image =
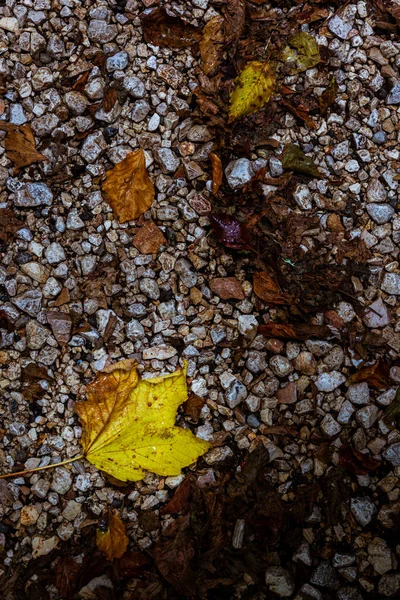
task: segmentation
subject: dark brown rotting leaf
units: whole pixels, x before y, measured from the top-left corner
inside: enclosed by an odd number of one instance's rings
[[[232,56],[236,50],[236,45],[244,30],[245,24],[245,12],[246,6],[244,0],[227,0],[223,10],[223,14],[225,21],[223,29],[223,35],[226,46],[232,46],[230,53]]]
[[[56,567],[55,578],[55,584],[61,597],[67,600],[71,599],[75,594],[77,590],[77,581],[80,570],[80,566],[75,559],[68,555],[64,555],[59,560]]]
[[[84,90],[85,87],[90,73],[90,69],[80,74],[78,78],[72,86],[72,89],[76,91],[80,91]]]
[[[49,375],[47,369],[32,362],[26,366],[21,368],[21,381],[24,383],[36,383],[41,380],[52,381],[53,377]]]
[[[192,46],[200,42],[202,35],[201,30],[177,17],[170,14],[163,8],[155,8],[148,12],[146,11],[140,15],[142,25],[144,38],[146,42],[157,46],[178,49]]]
[[[184,509],[188,507],[191,493],[192,479],[191,475],[188,475],[182,483],[180,484],[171,500],[163,507],[161,508],[160,512],[162,515],[169,514],[175,514],[179,513]]]
[[[385,409],[384,414],[383,421],[389,426],[393,426],[393,424],[398,427],[400,419],[400,387],[396,393],[395,397],[389,406]]]
[[[146,569],[146,567],[150,567],[151,563],[151,560],[141,552],[137,551],[130,552],[126,552],[123,557],[119,561],[119,572],[120,576],[128,578],[137,577],[143,574]]]
[[[322,115],[326,115],[329,108],[334,104],[338,93],[338,85],[334,76],[333,76],[328,86],[327,87],[318,99],[320,107],[320,111]]]
[[[280,324],[272,322],[259,325],[258,332],[267,337],[274,337],[282,339],[287,339],[306,340],[311,338],[326,339],[334,336],[332,331],[326,326],[311,324],[310,323],[304,324],[303,323],[297,324]]]
[[[390,372],[389,367],[385,360],[381,358],[379,358],[374,364],[361,367],[347,380],[347,386],[355,383],[366,382],[371,386],[377,389],[385,389],[389,386],[390,376]]]
[[[281,305],[289,303],[281,289],[275,278],[272,274],[267,271],[261,271],[254,273],[253,280],[254,293],[262,300],[268,304],[279,304]]]
[[[282,98],[280,103],[285,106],[289,111],[305,123],[309,127],[313,129],[317,129],[317,123],[313,120],[309,114],[309,110],[308,107],[304,106],[297,101],[296,104]]]
[[[205,399],[193,393],[190,393],[187,401],[183,405],[183,409],[186,414],[195,422],[197,422],[200,416],[201,411],[205,403]]]
[[[254,451],[248,454],[246,460],[242,469],[242,473],[244,477],[247,484],[252,485],[254,484],[259,473],[268,463],[270,460],[270,455],[268,451],[263,444],[259,444]]]
[[[104,342],[107,343],[107,342],[113,334],[118,323],[118,319],[116,315],[110,313],[109,318],[106,325],[103,337]]]
[[[380,466],[381,462],[367,454],[359,451],[350,445],[344,445],[339,448],[339,464],[348,471],[356,475],[366,475],[372,471],[376,470]]]
[[[21,220],[17,218],[12,210],[5,208],[0,208],[0,238],[4,243],[8,243],[12,242],[15,238],[17,232],[26,225]]]
[[[214,213],[210,215],[211,225],[219,241],[225,246],[232,249],[242,250],[246,249],[251,250],[250,236],[245,226],[230,215],[222,213]]]

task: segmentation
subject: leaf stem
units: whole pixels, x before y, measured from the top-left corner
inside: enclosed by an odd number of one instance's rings
[[[61,462],[51,464],[44,466],[11,473],[0,475],[0,479],[8,478],[12,478],[25,475],[29,473],[33,473],[42,470],[54,468],[74,462],[75,462],[84,458],[84,455],[79,455],[75,457]]]

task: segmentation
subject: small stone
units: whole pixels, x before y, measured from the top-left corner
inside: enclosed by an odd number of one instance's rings
[[[85,225],[81,218],[79,217],[78,212],[76,208],[74,208],[68,212],[66,224],[66,228],[72,230],[77,230],[81,229],[85,227]]]
[[[160,124],[160,116],[156,113],[155,112],[149,120],[148,124],[147,129],[152,132],[157,130]]]
[[[337,371],[332,371],[328,373],[323,373],[319,376],[315,382],[318,390],[324,392],[331,392],[336,389],[346,381],[346,377],[341,373]]]
[[[296,370],[306,375],[315,375],[317,368],[317,364],[315,359],[311,352],[306,351],[302,351],[294,359],[293,363]]]
[[[29,183],[18,191],[15,196],[14,203],[17,207],[33,207],[43,205],[51,206],[53,199],[53,194],[46,184],[39,182]]]
[[[243,300],[245,297],[242,287],[240,283],[236,278],[232,277],[222,277],[220,278],[215,278],[210,280],[209,285],[211,290],[223,300],[234,299]]]
[[[294,562],[298,562],[299,561],[308,566],[312,566],[312,559],[311,554],[310,545],[307,541],[303,541],[300,546],[296,552],[293,556],[293,560]]]
[[[384,540],[380,538],[376,537],[368,544],[368,560],[372,565],[376,573],[383,575],[396,566],[393,564],[391,551]]]
[[[260,352],[256,351],[249,351],[248,356],[246,363],[246,366],[251,373],[256,374],[264,371],[267,369],[267,365],[264,354]]]
[[[160,296],[160,292],[159,287],[157,283],[154,279],[148,278],[142,278],[139,283],[140,290],[149,298],[153,300],[158,300]]]
[[[375,301],[367,308],[363,317],[363,320],[366,326],[370,328],[379,328],[384,327],[390,323],[390,314],[387,305],[383,302],[382,298]]]
[[[115,54],[107,59],[106,65],[107,71],[112,72],[118,70],[124,70],[128,66],[129,60],[128,54],[124,51],[120,51]]]
[[[72,477],[66,469],[62,467],[57,467],[54,472],[51,484],[51,489],[61,495],[65,494],[70,488],[72,484]]]
[[[186,287],[190,289],[190,288],[195,286],[197,282],[197,274],[192,270],[192,266],[187,260],[183,258],[179,258],[176,262],[175,266],[175,270],[179,276],[181,281]]]
[[[395,467],[396,467],[400,466],[400,442],[397,442],[387,447],[383,453],[383,457],[387,460]]]
[[[155,156],[159,163],[163,172],[168,173],[175,172],[178,168],[180,164],[180,161],[172,150],[168,148],[159,148],[155,150]]]
[[[99,158],[103,151],[107,148],[107,144],[101,131],[97,131],[87,136],[82,145],[81,152],[81,156],[89,163],[93,163]]]
[[[46,480],[44,479],[40,479],[32,486],[31,490],[33,494],[39,498],[43,499],[46,498],[48,492],[50,487],[50,483]]]
[[[72,521],[81,513],[82,505],[77,502],[73,500],[69,500],[67,504],[62,513],[62,517],[68,521]]]
[[[26,334],[27,344],[28,348],[36,350],[40,349],[46,342],[48,338],[49,333],[47,329],[41,325],[38,321],[32,320],[26,324]]]
[[[378,407],[374,405],[370,405],[358,410],[356,413],[356,419],[359,424],[365,429],[369,429],[375,422],[378,417],[379,411]]]
[[[250,160],[246,158],[241,158],[234,161],[230,162],[225,171],[225,173],[229,185],[232,189],[236,189],[242,187],[251,180],[255,173]]]
[[[217,464],[225,461],[233,456],[233,452],[229,446],[223,446],[221,447],[217,447],[210,450],[204,457],[205,462],[209,465]]]
[[[385,143],[387,140],[387,135],[384,131],[380,130],[381,131],[378,131],[373,135],[372,140],[375,144],[381,145]]]
[[[352,26],[341,19],[339,16],[336,15],[328,21],[328,29],[335,35],[341,39],[346,40],[352,28]]]
[[[367,205],[367,211],[370,217],[378,224],[384,224],[390,221],[395,211],[393,207],[389,204],[377,204],[379,203],[373,204],[372,203]]]
[[[61,291],[62,290],[62,286],[58,281],[58,280],[53,277],[49,277],[49,278],[46,282],[46,283],[42,289],[43,293],[43,297],[47,298],[47,299],[51,298],[55,298]]]
[[[162,64],[157,67],[156,74],[170,86],[175,89],[181,88],[183,84],[183,74],[178,70],[174,67],[166,64]]]
[[[293,195],[295,201],[301,210],[312,210],[312,196],[308,186],[304,184],[299,184],[296,188]]]
[[[66,256],[63,248],[58,242],[53,242],[46,248],[45,253],[46,258],[51,265],[60,263],[66,259]]]
[[[287,598],[291,596],[294,592],[295,586],[293,579],[289,572],[285,569],[281,567],[277,566],[271,566],[266,570],[265,579],[266,584],[271,592],[282,598]]]
[[[384,276],[382,284],[381,289],[391,295],[400,295],[400,274],[392,272],[386,272]]]
[[[321,428],[325,434],[329,437],[333,437],[337,435],[341,430],[341,425],[334,419],[332,415],[328,413],[325,416],[321,423]]]
[[[32,540],[32,554],[33,558],[37,558],[48,554],[58,546],[60,540],[56,535],[46,539],[40,536],[35,536]]]
[[[287,358],[283,356],[278,355],[271,358],[269,362],[269,365],[275,375],[282,378],[286,377],[294,370],[290,362]]]
[[[395,598],[398,593],[400,589],[400,573],[390,573],[382,576],[379,582],[378,587],[378,591],[380,595],[387,597]]]
[[[143,327],[138,320],[134,319],[131,320],[131,321],[126,324],[126,334],[129,340],[136,340],[141,339],[146,336],[145,335],[145,331]]]
[[[91,487],[90,474],[86,473],[77,476],[75,486],[76,484],[76,487],[79,491],[84,492],[88,491]]]
[[[82,93],[75,91],[70,91],[65,94],[65,100],[66,104],[70,110],[73,115],[82,115],[85,111],[88,105],[88,101],[86,97]]]
[[[9,119],[10,123],[14,124],[15,125],[21,125],[27,122],[27,119],[22,105],[20,104],[11,104],[10,107],[10,114]]]
[[[28,263],[21,265],[21,271],[28,275],[32,279],[40,283],[45,283],[48,278],[48,273],[46,268],[41,264],[33,261]]]
[[[52,311],[46,313],[47,320],[52,330],[54,336],[58,343],[63,344],[67,344],[71,338],[72,328],[72,320],[69,314],[57,311]]]
[[[355,411],[355,410],[351,402],[347,400],[345,400],[342,404],[339,411],[337,419],[338,423],[344,425],[349,423]]]
[[[376,512],[376,507],[372,500],[366,496],[364,497],[360,497],[352,498],[350,502],[350,509],[353,515],[359,524],[364,527],[370,523],[372,519]]]
[[[258,326],[258,322],[256,318],[252,315],[240,315],[238,318],[238,330],[240,334],[246,337],[252,337],[256,334]]]
[[[141,79],[135,76],[127,76],[123,78],[122,86],[129,94],[135,98],[143,98],[146,93],[145,85]]]
[[[118,33],[118,27],[114,24],[109,24],[103,20],[94,19],[90,21],[87,31],[87,36],[92,42],[96,42],[100,44],[104,44],[112,41],[116,37]]]
[[[54,114],[46,114],[34,120],[31,123],[32,128],[36,136],[40,137],[44,137],[50,135],[57,126],[59,122],[59,118]]]
[[[34,317],[41,311],[42,294],[39,290],[33,289],[35,290],[29,290],[19,295],[12,299],[12,301],[19,309],[33,317]]]
[[[363,382],[359,383],[350,385],[347,392],[347,396],[350,401],[354,404],[359,405],[363,405],[368,404],[370,398],[370,394],[369,387],[367,382]]]
[[[236,379],[229,385],[225,395],[226,402],[229,408],[233,409],[237,406],[243,401],[247,398],[247,389],[243,383]]]
[[[326,587],[330,589],[335,589],[337,586],[337,575],[335,569],[328,563],[324,562],[319,564],[312,574],[311,579],[310,578],[311,583],[322,587]]]
[[[391,90],[391,91],[386,98],[386,104],[397,105],[395,104],[400,104],[400,84],[396,83]]]
[[[24,506],[21,511],[20,521],[22,526],[26,526],[25,527],[33,525],[36,523],[39,517],[39,513],[36,508],[32,505],[27,505],[29,506]]]
[[[161,345],[149,347],[143,351],[143,360],[150,360],[154,359],[161,360],[166,360],[176,355],[177,351],[175,347],[165,344],[159,344]]]
[[[323,600],[321,593],[315,588],[312,586],[308,584],[304,584],[300,589],[294,600]]]
[[[366,194],[367,196],[367,201],[370,203],[381,203],[385,201],[387,197],[387,192],[382,184],[379,179],[373,178],[368,185]]]
[[[19,29],[18,19],[13,17],[3,17],[1,18],[0,19],[0,29],[2,29],[13,33],[17,33]]]
[[[281,388],[276,391],[276,396],[280,404],[294,404],[297,400],[297,385],[293,382],[289,382],[285,387]]]
[[[281,160],[275,157],[271,157],[269,160],[269,165],[271,176],[272,177],[279,177],[284,174],[283,173],[283,168]]]

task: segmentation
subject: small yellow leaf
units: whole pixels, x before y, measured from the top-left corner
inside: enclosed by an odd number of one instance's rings
[[[126,551],[129,541],[124,524],[118,515],[109,509],[104,518],[100,521],[99,526],[96,531],[96,541],[98,549],[103,553],[110,562],[115,558],[120,559]]]
[[[104,197],[113,210],[114,215],[123,223],[136,219],[146,211],[151,205],[154,199],[155,192],[153,183],[147,173],[145,161],[144,150],[140,149],[125,156],[127,157],[106,173],[106,178],[102,186]]]
[[[142,479],[147,471],[166,476],[179,475],[182,468],[192,464],[201,455],[209,450],[210,444],[194,436],[190,431],[175,426],[177,408],[187,400],[186,370],[179,370],[169,375],[140,380],[134,361],[124,360],[103,371],[88,388],[88,401],[77,403],[76,410],[84,427],[82,444],[85,457],[95,466],[122,481],[136,481]]]
[[[261,109],[270,99],[275,88],[276,78],[272,66],[266,62],[252,61],[247,64],[241,72],[235,83],[235,88],[230,97],[229,120],[232,121],[239,118],[253,113]]]
[[[318,64],[321,60],[318,43],[313,36],[305,32],[301,32],[289,38],[288,43],[290,45],[285,48],[282,54],[282,61],[289,63],[292,67],[292,73],[298,73],[304,71],[313,67]],[[293,49],[297,50],[297,54]]]

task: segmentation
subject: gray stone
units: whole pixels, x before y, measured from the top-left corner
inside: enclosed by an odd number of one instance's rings
[[[376,513],[376,507],[372,500],[367,496],[361,497],[352,498],[350,502],[350,508],[351,512],[359,524],[363,527],[369,524]]]
[[[382,184],[379,179],[374,178],[369,182],[366,194],[368,203],[381,203],[385,201],[387,197],[387,192]]]
[[[280,160],[276,157],[271,157],[269,160],[269,167],[271,175],[271,177],[280,177],[283,173],[283,169],[281,160]]]
[[[400,274],[391,272],[386,272],[384,276],[383,281],[381,285],[381,289],[389,294],[394,295],[400,295]]]
[[[392,559],[392,555],[390,550],[385,541],[386,540],[376,537],[368,544],[368,560],[372,565],[376,573],[383,575],[389,571],[394,567]]]
[[[256,333],[258,326],[258,322],[256,318],[252,315],[240,315],[238,318],[238,330],[240,334],[245,336],[250,337]]]
[[[348,140],[344,140],[346,141],[341,142],[335,146],[331,153],[335,160],[343,160],[350,152],[350,143]]]
[[[293,195],[295,201],[301,210],[312,210],[312,196],[308,186],[305,184],[299,184],[296,188]]]
[[[21,104],[10,104],[10,114],[9,119],[10,123],[14,124],[15,125],[21,125],[27,122],[27,119],[23,108]]]
[[[37,137],[44,137],[50,135],[54,130],[57,126],[59,122],[59,118],[54,114],[49,113],[35,119],[31,123],[32,129]]]
[[[90,21],[87,31],[87,34],[90,40],[97,43],[104,44],[110,42],[117,36],[118,32],[117,26],[114,24],[109,24],[103,20],[94,19]]]
[[[48,492],[50,488],[50,482],[45,479],[40,479],[32,486],[31,490],[33,494],[39,498],[43,499],[46,498]]]
[[[294,593],[295,585],[291,575],[287,570],[281,567],[277,566],[270,566],[266,571],[265,577],[265,581],[270,591],[274,593],[278,596],[284,598],[288,598]]]
[[[263,372],[267,369],[267,365],[264,354],[260,352],[256,351],[248,351],[248,357],[246,362],[246,366],[251,373],[255,374]]]
[[[324,392],[331,392],[336,389],[346,381],[346,377],[341,373],[337,371],[332,371],[328,373],[324,373],[320,374],[315,382],[318,390]]]
[[[382,576],[379,582],[378,587],[378,591],[382,596],[395,598],[395,594],[399,593],[400,587],[400,573],[390,573]]]
[[[176,262],[175,266],[175,270],[178,274],[181,281],[187,288],[191,288],[195,286],[197,282],[197,275],[192,269],[192,265],[187,260],[183,258],[179,258]]]
[[[69,500],[62,513],[62,517],[68,521],[72,521],[80,514],[82,509],[82,505],[74,500]]]
[[[321,593],[315,588],[309,584],[304,584],[300,589],[294,600],[323,600]]]
[[[375,144],[381,145],[385,143],[387,140],[387,135],[384,131],[380,130],[373,135],[372,140]]]
[[[85,227],[85,225],[81,218],[79,217],[78,212],[76,208],[71,209],[68,213],[66,224],[66,228],[72,230],[77,230],[81,229]]]
[[[242,187],[251,180],[255,173],[250,160],[246,158],[241,158],[234,161],[230,162],[225,171],[225,174],[229,185],[232,189],[236,189]]]
[[[328,23],[328,29],[335,35],[341,39],[346,40],[353,26],[342,20],[339,16],[335,15]]]
[[[52,480],[51,485],[51,489],[61,495],[65,494],[70,488],[72,484],[72,477],[67,469],[63,468],[64,467],[60,467],[55,469]]]
[[[36,350],[40,349],[46,342],[49,335],[49,331],[44,327],[39,322],[35,320],[30,320],[26,325],[26,334],[27,344],[28,348]]]
[[[363,600],[363,597],[357,589],[353,587],[347,587],[339,590],[337,597],[338,600]]]
[[[359,405],[364,405],[369,403],[370,395],[368,383],[364,382],[360,382],[362,383],[353,384],[349,386],[347,394],[348,399],[354,404]]]
[[[152,360],[154,359],[159,360],[167,360],[171,358],[177,354],[177,350],[172,346],[165,344],[162,344],[148,348],[143,351],[143,360]]]
[[[180,161],[175,154],[170,148],[159,148],[155,150],[155,156],[159,163],[163,172],[168,173],[175,172],[178,168],[180,164]]]
[[[227,405],[232,409],[233,409],[237,406],[243,401],[247,398],[247,389],[243,383],[236,379],[229,385],[229,387],[225,393],[225,397]]]
[[[341,430],[341,426],[334,418],[330,413],[327,413],[321,423],[321,428],[325,434],[329,437],[333,437],[338,434]]]
[[[42,182],[34,182],[32,183],[28,183],[16,192],[14,202],[15,206],[22,207],[31,207],[43,205],[51,206],[53,199],[53,194],[46,184]]]
[[[50,265],[57,264],[65,260],[66,256],[64,250],[60,244],[56,242],[52,242],[45,251],[45,255]]]
[[[293,560],[294,562],[298,562],[299,561],[308,566],[312,566],[312,558],[311,554],[310,545],[307,541],[304,540],[293,556]]]
[[[335,589],[337,586],[337,576],[336,572],[332,566],[328,562],[324,562],[319,564],[312,574],[311,579],[310,578],[311,583],[322,587],[326,587],[330,589]]]
[[[384,224],[390,221],[395,211],[393,207],[389,204],[384,204],[372,203],[367,205],[367,211],[370,217],[378,224]]]
[[[143,327],[138,320],[134,319],[133,319],[126,324],[126,334],[128,338],[129,339],[133,340],[142,339],[145,335],[145,331]]]
[[[158,300],[160,296],[160,292],[159,287],[157,283],[154,279],[148,278],[142,278],[139,283],[140,290],[149,298],[153,300]]]
[[[107,70],[111,72],[118,70],[124,70],[128,66],[129,60],[128,54],[124,51],[120,51],[115,54],[107,59],[106,66]]]
[[[383,302],[382,298],[375,301],[367,308],[363,317],[363,320],[367,327],[372,328],[379,328],[384,327],[390,323],[390,316],[389,311],[387,305]]]
[[[386,103],[388,104],[397,105],[395,104],[400,104],[400,84],[396,83],[391,90],[391,91],[386,98]]]
[[[276,355],[270,359],[269,364],[270,367],[276,376],[283,378],[286,377],[294,370],[289,360],[285,356]]]
[[[400,442],[397,442],[387,447],[383,453],[383,457],[387,460],[395,467],[396,467],[400,466]]]
[[[33,290],[29,290],[13,298],[12,301],[19,309],[33,317],[34,317],[41,311],[42,294],[39,290],[35,289]]]
[[[375,422],[378,418],[379,410],[375,405],[369,405],[359,409],[356,413],[356,419],[359,424],[365,429],[372,427]]]
[[[341,406],[338,415],[337,419],[338,423],[344,425],[349,423],[353,414],[354,414],[355,410],[353,406],[350,401],[346,400],[345,400]]]
[[[107,144],[105,140],[101,131],[97,131],[87,136],[82,145],[81,152],[81,156],[89,163],[93,163],[99,158],[103,151],[107,148]]]
[[[137,123],[142,122],[146,118],[150,111],[150,105],[146,100],[142,99],[135,102],[133,106],[131,116],[133,121]]]
[[[122,83],[124,89],[129,92],[130,95],[136,98],[142,98],[145,96],[146,92],[145,86],[142,80],[135,76],[125,76]]]
[[[88,101],[86,97],[81,93],[73,90],[65,94],[65,101],[67,106],[73,115],[82,115],[85,111],[88,105]]]

